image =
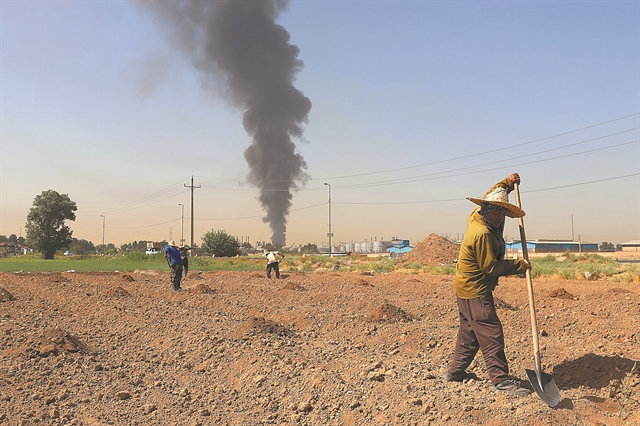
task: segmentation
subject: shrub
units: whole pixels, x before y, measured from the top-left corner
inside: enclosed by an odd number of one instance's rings
[[[575,279],[575,271],[572,267],[570,268],[563,268],[558,270],[558,274],[560,278],[565,279]]]
[[[556,255],[552,254],[548,254],[537,260],[539,262],[556,262],[557,260]]]

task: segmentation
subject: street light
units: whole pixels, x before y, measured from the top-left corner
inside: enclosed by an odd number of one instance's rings
[[[104,257],[105,249],[105,237],[104,239],[105,231],[105,216],[103,215],[100,216],[103,218],[102,235],[102,253]]]
[[[332,242],[331,244],[333,234],[331,230],[331,186],[330,184],[325,182],[324,185],[328,186],[329,191],[328,206],[328,210],[329,226],[328,224],[329,231],[327,235],[329,239],[329,254],[331,258],[332,256]]]
[[[178,203],[178,205],[182,207],[181,224],[182,222],[181,240],[180,239],[181,245],[182,246],[184,246],[184,204]]]

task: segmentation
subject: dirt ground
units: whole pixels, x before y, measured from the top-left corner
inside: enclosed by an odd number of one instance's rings
[[[632,377],[628,377],[640,354],[640,284],[599,281],[534,280],[544,371],[553,375],[563,398],[555,409],[549,408],[535,393],[521,399],[493,391],[479,355],[470,369],[479,379],[449,384],[442,379],[454,345],[458,323],[452,277],[395,273],[364,275],[336,271],[283,273],[281,280],[267,280],[262,273],[223,272],[207,273],[190,272],[180,293],[170,291],[168,271],[128,273],[0,273],[0,424],[15,425],[466,425],[617,425],[623,403],[622,425],[640,425],[640,361]],[[515,277],[502,280],[495,293],[506,334],[506,349],[513,375],[527,384],[525,370],[535,368],[525,279]]]

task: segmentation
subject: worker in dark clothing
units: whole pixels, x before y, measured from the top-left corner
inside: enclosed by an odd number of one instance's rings
[[[172,286],[175,291],[181,290],[181,282],[183,271],[183,262],[181,254],[173,240],[171,240],[165,248],[164,251],[164,256],[168,263],[171,271],[170,278]]]
[[[188,246],[184,246],[179,248],[179,249],[183,263],[184,278],[185,277],[187,277],[189,267],[188,264],[189,251],[192,249]]]

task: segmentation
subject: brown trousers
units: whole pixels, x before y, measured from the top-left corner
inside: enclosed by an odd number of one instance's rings
[[[181,289],[181,281],[183,273],[183,265],[181,264],[175,264],[170,266],[170,278],[172,286],[174,290],[178,290]]]
[[[456,298],[459,312],[460,325],[453,357],[448,367],[448,373],[456,373],[464,370],[470,365],[478,351],[481,350],[490,380],[495,385],[508,378],[509,369],[504,350],[504,337],[502,325],[497,315],[492,293],[472,299]]]

